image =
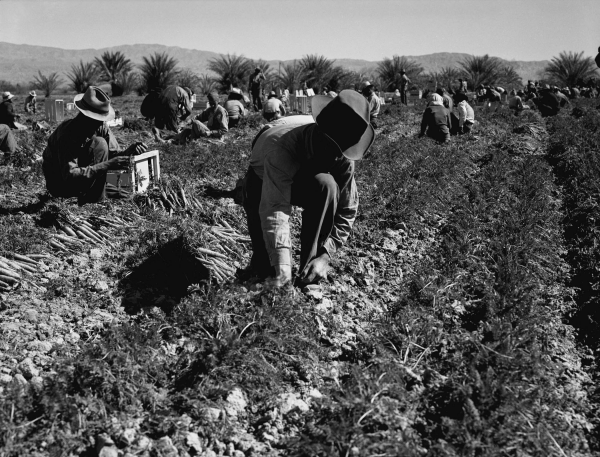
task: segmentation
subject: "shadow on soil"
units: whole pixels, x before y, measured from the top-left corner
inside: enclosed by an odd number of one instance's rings
[[[189,286],[196,284],[201,284],[209,279],[209,270],[198,261],[189,251],[184,248],[181,236],[161,246],[156,253],[145,260],[131,271],[126,277],[121,280],[119,286],[125,292],[121,303],[126,312],[130,314],[135,314],[145,307],[157,306],[167,313],[187,295]]]

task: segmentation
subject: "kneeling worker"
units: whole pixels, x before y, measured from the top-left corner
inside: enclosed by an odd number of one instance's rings
[[[269,122],[273,121],[282,117],[286,115],[286,111],[283,104],[281,100],[278,99],[276,93],[273,91],[271,91],[268,96],[268,100],[263,107],[263,118]]]
[[[43,170],[48,191],[53,197],[78,197],[79,205],[98,202],[104,199],[107,170],[124,169],[129,166],[131,155],[141,154],[147,150],[146,144],[136,142],[123,152],[119,152],[119,147],[112,133],[105,123],[115,118],[115,114],[107,94],[97,87],[90,86],[85,93],[77,95],[74,100],[76,108],[81,112],[74,118],[62,122],[49,138],[47,146],[43,154]]]
[[[246,176],[244,208],[246,212],[253,252],[249,270],[261,277],[273,276],[269,281],[272,286],[281,286],[292,280],[292,252],[289,221],[292,205],[302,206],[301,253],[298,273],[299,283],[310,284],[326,278],[331,256],[344,244],[350,233],[358,210],[358,194],[354,177],[354,161],[361,159],[372,143],[375,135],[369,116],[369,105],[366,99],[353,90],[344,90],[334,99],[319,94],[312,99],[312,112],[315,122],[302,125],[292,123],[275,126],[263,132],[253,145],[249,169]]]
[[[156,140],[164,143],[167,142],[181,145],[185,145],[189,139],[210,138],[222,139],[224,135],[228,132],[228,113],[223,107],[219,105],[219,96],[217,92],[210,92],[207,96],[209,107],[193,119],[190,126],[185,128],[177,134],[167,135],[163,138],[158,130],[153,130],[154,134]]]

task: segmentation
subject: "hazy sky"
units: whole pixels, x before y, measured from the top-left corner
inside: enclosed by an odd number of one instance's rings
[[[477,55],[488,54],[508,59],[527,60],[549,59],[562,51],[584,51],[586,55],[594,56],[600,44],[600,0],[313,0],[307,1],[273,0],[0,0],[0,41],[22,44],[41,45],[69,49],[100,48],[124,44],[153,43],[225,53],[234,53],[267,60],[299,58],[308,53],[319,53],[331,58],[353,58],[376,60],[394,55],[420,55],[438,52],[464,52]]]

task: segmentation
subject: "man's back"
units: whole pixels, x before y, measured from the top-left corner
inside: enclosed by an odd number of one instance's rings
[[[11,101],[5,101],[0,104],[0,124],[5,124],[14,129],[14,109],[13,105]]]
[[[245,108],[239,100],[229,100],[224,103],[224,108],[227,112],[230,118],[236,118],[245,115]]]
[[[264,106],[264,112],[267,113],[276,113],[280,111],[282,104],[282,102],[278,99],[274,97],[269,99],[268,99]]]

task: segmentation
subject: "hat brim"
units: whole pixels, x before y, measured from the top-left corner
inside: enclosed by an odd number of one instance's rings
[[[6,98],[3,98],[3,101],[7,101],[12,99],[16,96],[12,94]]]
[[[109,104],[109,112],[106,114],[97,113],[86,109],[80,106],[82,98],[83,98],[84,94],[77,94],[74,98],[74,103],[76,108],[83,114],[87,117],[100,121],[112,121],[115,117],[115,112],[113,107]]]
[[[371,124],[369,123],[367,128],[357,143],[344,151],[343,152],[337,143],[327,135],[338,148],[345,157],[351,160],[360,160],[373,143],[375,136],[375,132]],[[311,104],[312,115],[314,120],[318,124],[316,120],[318,116],[327,105],[335,99],[324,95],[317,95],[312,97]]]

